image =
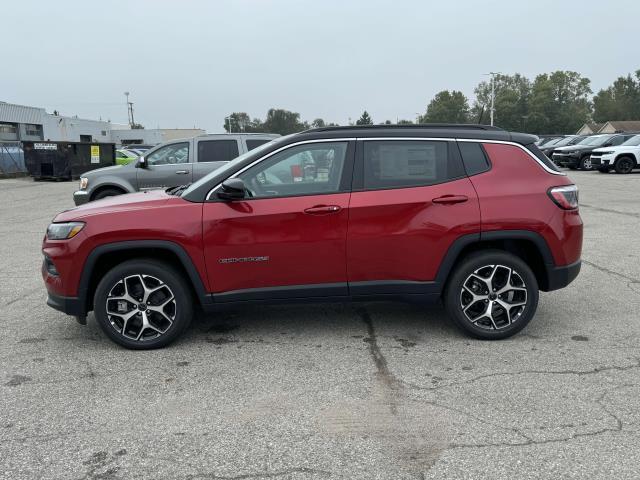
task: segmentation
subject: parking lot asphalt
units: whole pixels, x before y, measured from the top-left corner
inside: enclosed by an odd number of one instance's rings
[[[585,225],[582,272],[574,283],[562,291],[541,294],[538,314],[523,332],[509,340],[490,342],[467,339],[447,319],[442,309],[399,304],[273,306],[240,309],[197,320],[184,337],[167,349],[145,352],[123,350],[103,336],[90,314],[87,327],[46,306],[40,270],[40,245],[46,227],[56,213],[73,206],[71,195],[77,183],[48,183],[22,179],[0,180],[0,478],[157,479],[402,479],[639,478],[640,462],[640,176],[570,172],[580,189],[581,212]]]

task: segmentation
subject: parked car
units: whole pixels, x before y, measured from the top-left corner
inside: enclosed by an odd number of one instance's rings
[[[538,137],[540,138],[534,143],[539,147],[549,144],[553,141],[557,141],[565,137],[565,135],[542,135]]]
[[[117,149],[115,153],[116,159],[116,165],[127,165],[133,161],[137,160],[140,155],[136,153],[132,150]]]
[[[547,143],[541,147],[539,147],[544,154],[551,159],[553,153],[556,148],[578,144],[582,141],[588,137],[586,136],[580,135],[570,135],[565,137],[556,139],[555,141]]]
[[[478,125],[327,127],[287,136],[247,152],[189,186],[120,196],[61,212],[49,226],[42,247],[44,258],[42,273],[48,293],[48,305],[86,322],[86,314],[92,310],[100,327],[114,341],[128,348],[145,349],[168,345],[188,327],[196,304],[209,313],[225,307],[270,302],[303,302],[362,300],[443,301],[454,322],[468,334],[484,339],[504,339],[523,329],[535,315],[539,292],[564,288],[579,274],[583,226],[578,210],[578,188],[533,144],[534,136]]]
[[[600,147],[607,147],[620,145],[636,134],[621,133],[623,134],[603,134],[591,136],[580,143],[575,145],[560,147],[554,150],[552,158],[556,164],[567,167],[571,169],[592,170],[593,168],[590,157],[593,150]]]
[[[157,146],[149,150],[135,161],[124,165],[93,170],[80,178],[79,190],[73,194],[74,203],[78,206],[91,201],[121,194],[154,189],[164,189],[196,181],[225,163],[254,148],[279,136],[275,134],[213,134],[172,141]]]
[[[640,168],[640,134],[637,134],[618,146],[594,149],[591,155],[591,163],[597,170],[603,173],[607,173],[613,168],[616,173],[625,174],[629,173],[636,168]]]

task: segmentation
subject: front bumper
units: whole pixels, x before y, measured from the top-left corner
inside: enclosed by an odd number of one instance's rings
[[[55,309],[68,315],[77,316],[82,316],[86,315],[82,302],[76,297],[66,297],[57,295],[51,292],[48,292],[47,305]]]
[[[76,206],[79,206],[85,204],[89,202],[89,192],[85,190],[79,190],[73,193],[73,199]]]
[[[567,167],[577,167],[579,164],[579,157],[577,156],[554,153],[552,159],[557,165]]]

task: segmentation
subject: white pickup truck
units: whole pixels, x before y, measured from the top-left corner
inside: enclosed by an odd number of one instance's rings
[[[593,167],[602,173],[607,173],[613,169],[617,173],[624,174],[631,173],[632,169],[640,168],[640,134],[632,137],[625,142],[618,146],[597,148],[592,151],[590,158]]]

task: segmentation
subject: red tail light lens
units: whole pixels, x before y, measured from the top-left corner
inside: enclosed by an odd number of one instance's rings
[[[578,189],[576,185],[568,185],[566,186],[552,187],[548,192],[549,197],[561,208],[565,210],[573,210],[578,208]]]

